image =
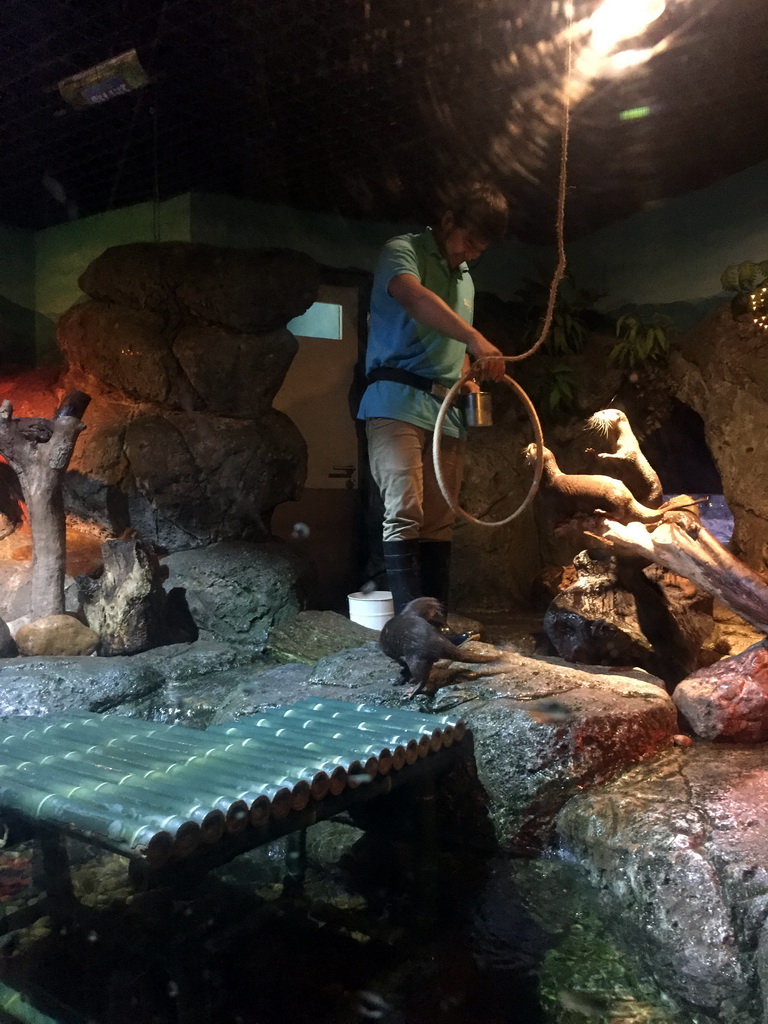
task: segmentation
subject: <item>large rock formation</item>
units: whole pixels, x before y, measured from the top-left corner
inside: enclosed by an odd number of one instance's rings
[[[544,630],[559,655],[570,661],[589,664],[634,665],[662,678],[670,689],[695,669],[716,659],[719,653],[703,646],[714,630],[713,599],[683,577],[674,574],[655,564],[647,566],[627,559],[621,560],[605,555],[600,560],[592,559],[585,550],[574,559],[575,580],[555,595],[544,616]]]
[[[318,281],[316,265],[310,257],[302,253],[284,249],[240,250],[180,242],[135,243],[109,248],[90,264],[80,278],[80,287],[90,297],[136,310],[150,310],[165,316],[174,313],[184,318],[222,326],[243,333],[271,331],[304,312],[315,298]]]
[[[282,413],[271,409],[255,419],[237,419],[202,411],[172,411],[159,404],[129,403],[121,396],[97,396],[89,408],[88,423],[65,483],[67,507],[77,518],[97,524],[115,535],[132,526],[143,536],[173,551],[200,546],[224,539],[265,539],[269,534],[267,524],[271,510],[280,502],[295,499],[306,472],[306,448],[302,437],[292,421]]]
[[[768,781],[762,749],[733,748],[728,752],[715,745],[701,743],[684,752],[674,750],[648,764],[638,765],[610,784],[575,796],[559,815],[557,824],[565,848],[587,874],[599,892],[613,932],[652,975],[666,993],[707,1014],[694,1018],[726,1024],[746,1024],[765,1019],[768,879],[766,861]]]
[[[265,645],[268,630],[275,625],[294,619],[304,606],[306,593],[311,584],[310,573],[303,555],[288,544],[276,540],[262,543],[231,542],[214,544],[202,549],[173,552],[165,561],[169,571],[168,586],[183,588],[191,615],[203,639],[236,644],[248,649],[261,649]]]
[[[298,347],[285,324],[308,308],[317,293],[318,269],[310,257],[286,250],[234,250],[180,243],[138,243],[110,248],[88,266],[79,283],[90,299],[69,309],[58,321],[58,342],[68,364],[65,386],[78,382],[93,395],[86,432],[67,478],[67,504],[76,516],[116,534],[132,526],[145,537],[173,550],[206,545],[223,538],[265,539],[273,507],[298,495],[306,473],[306,446],[296,426],[271,406]]]
[[[761,454],[760,442],[768,430],[768,352],[765,332],[752,324],[734,322],[729,304],[724,304],[681,337],[678,351],[672,357],[670,366],[677,397],[698,412],[704,420],[707,442],[721,476],[725,497],[734,516],[733,552],[750,566],[761,571],[768,565],[768,470]]]

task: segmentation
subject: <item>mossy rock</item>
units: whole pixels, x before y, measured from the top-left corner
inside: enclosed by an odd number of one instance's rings
[[[360,625],[335,612],[311,610],[299,613],[295,619],[272,627],[269,631],[267,643],[267,652],[279,661],[312,664],[322,658],[343,650],[359,646],[378,639],[378,631]]]

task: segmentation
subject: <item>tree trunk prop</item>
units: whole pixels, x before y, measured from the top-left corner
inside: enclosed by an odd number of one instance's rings
[[[27,508],[32,538],[31,613],[34,618],[64,613],[64,583],[66,560],[66,541],[63,480],[79,434],[85,427],[80,418],[90,402],[90,396],[80,391],[72,391],[63,400],[52,419],[31,417],[13,418],[13,406],[7,399],[0,404],[0,452],[17,474]]]
[[[695,515],[681,511],[663,513],[659,524],[645,524],[634,521],[623,524],[607,518],[595,518],[587,528],[591,535],[612,546],[617,553],[643,556],[687,578],[709,593],[760,631],[768,634],[768,584],[764,577],[731,554],[701,523]]]

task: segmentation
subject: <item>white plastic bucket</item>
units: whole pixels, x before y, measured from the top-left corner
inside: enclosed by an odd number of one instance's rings
[[[384,625],[394,614],[393,602],[391,592],[375,590],[369,593],[355,592],[348,595],[350,620],[374,630],[380,630]]]

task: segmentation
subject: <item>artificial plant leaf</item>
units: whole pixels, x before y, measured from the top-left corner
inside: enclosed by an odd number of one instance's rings
[[[722,289],[729,291],[739,291],[739,266],[735,264],[727,267],[723,272],[720,279]]]
[[[738,266],[738,282],[739,290],[748,291],[753,288],[758,272],[758,266],[752,261],[745,261]]]

